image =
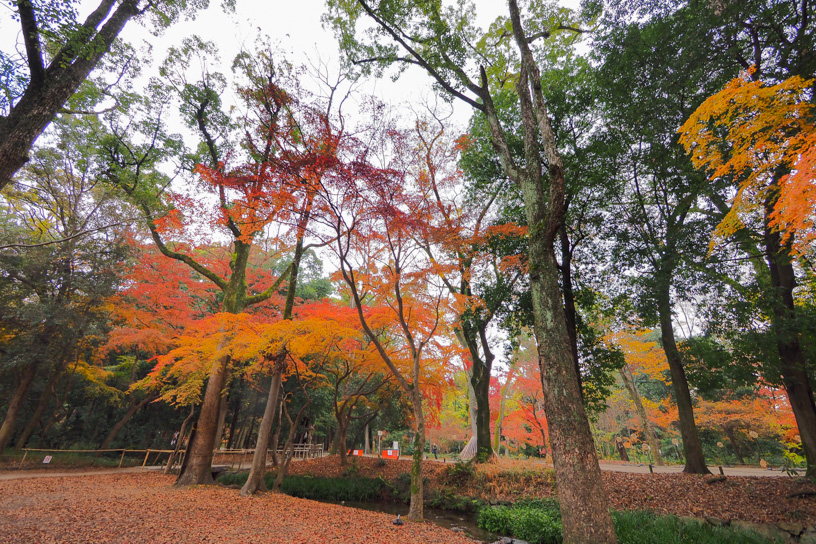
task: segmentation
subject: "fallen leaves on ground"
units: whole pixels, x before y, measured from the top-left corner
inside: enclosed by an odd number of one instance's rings
[[[392,525],[393,516],[269,493],[260,494],[250,498],[241,498],[236,490],[211,486],[173,488],[174,477],[148,473],[72,477],[30,478],[0,481],[0,543],[157,543],[245,543],[249,544],[282,543],[292,544],[361,542],[390,544],[435,543],[465,544],[474,542],[457,533],[428,523],[407,523],[399,527]]]
[[[620,510],[648,510],[662,514],[765,523],[793,522],[816,525],[816,485],[801,478],[773,477],[729,477],[722,481],[712,476],[682,474],[647,474],[616,472],[604,472],[602,476],[612,508]],[[491,501],[514,502],[522,499],[555,497],[553,486],[540,484],[553,472],[539,463],[499,460],[498,462],[477,466],[475,475],[468,481],[458,481],[453,491],[457,494]],[[386,460],[384,466],[375,458],[356,457],[354,463],[359,475],[369,477],[381,476],[389,481],[410,470],[411,460]],[[328,477],[339,477],[348,469],[340,465],[338,456],[295,462],[290,468],[291,473]],[[453,465],[430,461],[424,464],[423,475],[429,479],[428,490],[438,489],[443,485],[446,468]],[[534,477],[535,472],[547,473],[538,478]]]

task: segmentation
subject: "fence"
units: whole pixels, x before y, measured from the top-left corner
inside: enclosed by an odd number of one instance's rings
[[[119,454],[118,468],[122,466],[126,456],[133,458],[133,454],[144,454],[143,458],[139,455],[136,465],[141,458],[141,466],[146,467],[152,456],[152,466],[159,465],[160,459],[165,465],[175,450],[165,449],[123,449],[85,450],[37,449],[23,448],[24,453],[17,470],[21,470],[29,454],[29,453],[76,454],[86,453],[95,455],[90,465],[95,465],[98,458],[108,454]],[[255,449],[242,449],[240,450],[214,450],[213,465],[228,465],[234,469],[241,470],[244,466],[249,467]],[[291,453],[293,459],[306,459],[324,456],[324,449],[323,444],[302,444],[295,445]],[[173,466],[180,465],[187,450],[179,449],[174,457]],[[267,453],[267,465],[271,464],[271,449]],[[45,455],[43,464],[49,464],[51,456]],[[282,457],[285,451],[281,448],[277,450],[277,454]],[[162,454],[167,454],[165,459],[161,460]]]

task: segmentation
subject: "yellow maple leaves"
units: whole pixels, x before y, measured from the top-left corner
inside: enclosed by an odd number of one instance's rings
[[[794,252],[803,253],[816,236],[814,218],[816,207],[816,129],[814,105],[809,101],[814,81],[795,76],[774,85],[751,79],[752,69],[729,83],[723,90],[707,99],[680,128],[680,143],[684,145],[695,166],[711,171],[711,179],[732,179],[739,184],[731,208],[714,233],[712,247],[744,226],[748,217],[762,217],[782,233],[783,240],[791,242]]]

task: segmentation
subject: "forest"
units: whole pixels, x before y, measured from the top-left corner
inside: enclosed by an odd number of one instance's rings
[[[206,0],[7,0],[2,18],[17,37],[0,49],[0,459],[13,466],[29,450],[172,450],[183,457],[176,486],[210,484],[218,451],[248,451],[244,496],[280,486],[295,447],[331,453],[343,467],[355,466],[354,449],[375,457],[392,448],[411,460],[408,519],[422,519],[426,460],[491,464],[498,459],[535,460],[553,468],[564,542],[618,542],[599,462],[679,467],[698,476],[722,466],[748,465],[816,479],[816,224],[816,26],[809,0],[585,0],[568,6],[553,0],[508,0],[498,8],[476,1],[325,0],[320,18],[335,51],[302,63],[262,29],[222,63],[220,34],[174,35],[174,26],[209,9],[235,13],[245,0],[210,7]],[[420,79],[424,95],[407,103],[369,90],[371,81]],[[148,41],[125,40],[125,28],[142,27]],[[278,471],[274,485],[263,480],[270,462]],[[478,13],[500,9],[484,26]]]

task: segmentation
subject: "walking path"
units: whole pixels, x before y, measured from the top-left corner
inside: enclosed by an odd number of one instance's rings
[[[723,466],[723,472],[725,476],[740,476],[773,477],[788,476],[783,470],[777,469],[764,469],[760,467],[746,466]],[[600,462],[601,470],[608,471],[634,473],[649,473],[649,466],[638,464],[626,464],[610,463]],[[654,473],[667,474],[681,473],[684,467],[681,465],[665,465],[663,466],[653,466]],[[712,474],[719,475],[719,467],[716,465],[712,465],[708,467]]]
[[[0,470],[0,481],[27,478],[70,477],[81,476],[94,476],[112,474],[134,473],[160,470],[164,467],[152,466],[146,467],[134,467],[103,469],[82,469],[68,470],[55,467],[51,469],[23,470]],[[788,475],[781,469],[764,469],[760,467],[748,466],[723,466],[724,476],[771,477],[780,477]],[[640,464],[610,463],[601,461],[600,466],[603,471],[649,474],[649,466]],[[682,473],[683,465],[666,465],[664,466],[653,466],[654,473],[661,474],[675,474]],[[719,466],[713,465],[708,467],[714,475],[719,474]],[[535,460],[530,461],[536,464],[551,467],[551,465]]]

